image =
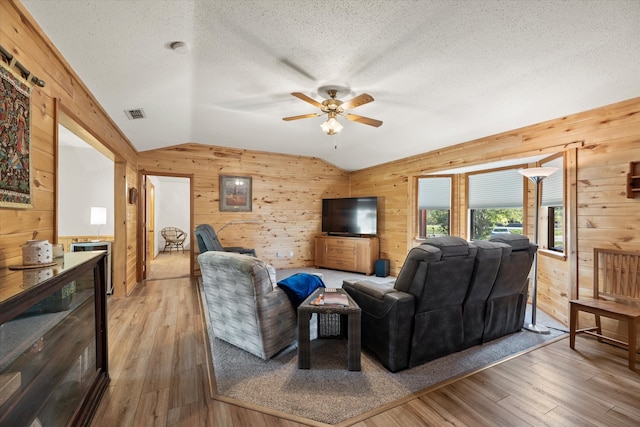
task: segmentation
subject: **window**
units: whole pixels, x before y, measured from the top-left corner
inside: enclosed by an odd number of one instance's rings
[[[547,167],[555,167],[559,170],[543,180],[541,184],[541,206],[546,208],[548,225],[546,234],[547,248],[553,251],[564,252],[564,180],[563,157],[561,156],[546,162],[542,162],[541,165]]]
[[[422,177],[418,179],[418,238],[423,239],[429,237],[450,235],[451,189],[451,177]]]
[[[523,177],[514,169],[506,169],[489,172],[477,173],[468,175],[468,199],[470,235],[471,239],[478,240],[488,239],[493,235],[505,232],[522,234],[523,214]]]

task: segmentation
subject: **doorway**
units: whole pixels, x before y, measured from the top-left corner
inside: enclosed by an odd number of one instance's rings
[[[193,257],[191,195],[191,177],[182,175],[158,175],[150,173],[142,174],[144,200],[142,204],[144,208],[144,267],[143,278],[147,280],[158,280],[190,277],[193,273],[192,261]],[[183,231],[186,235],[183,245],[184,249],[166,248],[166,242],[162,235],[162,229],[166,227],[175,227]]]
[[[102,247],[107,248],[107,263],[109,270],[106,275],[111,281],[107,284],[108,294],[123,295],[126,291],[124,268],[116,268],[125,265],[125,252],[114,248],[117,246],[116,235],[123,236],[122,229],[117,226],[121,213],[116,209],[115,190],[117,183],[117,171],[120,159],[92,134],[84,126],[75,116],[56,101],[56,156],[56,180],[54,220],[54,242],[63,245],[65,251],[72,251],[76,244],[87,242],[100,242]],[[100,214],[93,217],[93,212]]]

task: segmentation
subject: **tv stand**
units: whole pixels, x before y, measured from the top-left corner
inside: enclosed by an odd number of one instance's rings
[[[336,236],[327,235],[329,236],[319,236],[315,238],[315,265],[318,269],[322,267],[332,269],[358,272],[369,275],[373,274],[375,270],[375,263],[379,256],[379,239],[376,237],[358,237]]]
[[[327,236],[336,237],[348,237],[367,238],[371,236],[367,235],[356,234],[346,233],[334,233],[330,232],[326,234]]]

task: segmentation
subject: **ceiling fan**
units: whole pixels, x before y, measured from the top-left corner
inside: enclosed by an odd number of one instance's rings
[[[283,118],[283,120],[288,121],[321,116],[325,114],[328,115],[327,121],[320,126],[328,135],[333,135],[339,132],[344,127],[337,121],[337,116],[342,116],[349,120],[377,127],[382,125],[382,121],[362,116],[348,113],[347,111],[368,103],[374,101],[374,97],[364,93],[344,102],[336,98],[338,92],[349,92],[349,89],[336,86],[325,86],[318,89],[319,93],[327,92],[329,98],[321,102],[319,102],[300,92],[293,92],[292,95],[320,109],[322,113],[314,113]]]

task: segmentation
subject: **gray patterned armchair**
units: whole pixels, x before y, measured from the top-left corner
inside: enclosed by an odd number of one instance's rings
[[[286,293],[275,284],[275,269],[256,258],[231,252],[208,251],[199,255],[198,260],[202,273],[203,301],[209,333],[246,351],[266,360],[294,342],[296,335],[297,320],[295,311]]]

